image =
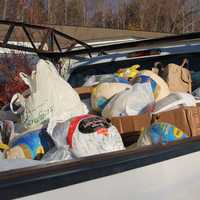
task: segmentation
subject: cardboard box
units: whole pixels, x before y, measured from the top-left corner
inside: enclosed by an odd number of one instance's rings
[[[120,134],[124,134],[137,132],[137,133],[141,131],[142,128],[146,128],[150,126],[151,124],[151,117],[150,113],[146,113],[144,114],[135,116],[131,116],[115,117],[111,118],[111,122],[118,130]]]
[[[198,106],[194,107],[185,107],[177,109],[170,111],[160,113],[152,116],[152,122],[166,122],[174,125],[178,128],[185,132],[190,134],[191,136],[195,136],[200,135],[200,107]]]
[[[74,88],[77,92],[79,95],[83,95],[90,94],[92,93],[93,87],[77,87],[79,88]]]
[[[174,125],[178,128],[188,133],[192,136],[195,136],[200,135],[200,106],[198,103],[196,107],[184,107],[177,109],[157,114],[151,116],[150,113],[146,113],[142,115],[134,116],[114,117],[111,119],[111,123],[117,128],[121,135],[122,134],[127,134],[136,132],[138,133],[140,132],[142,128],[147,128],[154,122],[166,122]],[[92,92],[93,88],[94,87],[80,87],[75,89],[83,99],[85,95],[86,95],[90,96]]]
[[[198,105],[197,107],[193,107],[185,108],[186,115],[189,123],[190,131],[191,129],[191,134],[192,136],[196,136],[200,135],[200,108]]]

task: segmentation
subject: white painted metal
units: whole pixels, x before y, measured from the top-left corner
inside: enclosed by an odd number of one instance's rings
[[[0,47],[0,54],[12,54],[10,53],[20,54],[23,52],[19,50],[16,50],[5,48]],[[33,45],[29,42],[25,42],[21,41],[21,42],[12,41],[8,41],[8,44],[18,45],[23,47],[27,47],[31,48],[32,46]],[[41,45],[40,44],[39,42],[34,42],[34,43],[37,48]],[[43,49],[46,50],[48,50],[48,48],[47,44],[45,44]],[[35,54],[37,53],[31,52],[24,52],[27,54]]]
[[[109,40],[99,41],[91,42],[87,42],[87,44],[92,46],[95,47],[101,45],[109,45],[122,43],[127,42],[137,41],[137,39],[135,38],[127,38],[125,39]],[[77,48],[82,47],[80,46],[82,45],[78,44],[74,46],[76,47],[74,48]]]
[[[58,189],[22,198],[24,200],[34,200],[36,199],[45,200],[65,199],[82,200],[147,200],[200,200],[200,152],[190,154],[173,159],[172,159],[155,164],[121,173],[114,175],[102,178],[97,179],[63,188]]]
[[[95,54],[92,55],[95,57],[91,58],[86,58],[85,60],[81,61],[78,60],[77,62],[73,64],[70,68],[75,68],[81,66],[98,64],[116,61],[130,60],[134,59],[130,57],[130,58],[127,57],[127,53],[133,52],[135,51],[142,50],[140,51],[148,50],[148,48],[144,49],[145,48],[138,48],[134,50],[130,48],[129,50],[121,50],[117,52],[113,51],[109,52],[110,54],[108,55],[98,56]],[[179,54],[183,53],[198,52],[200,51],[200,43],[193,43],[189,44],[186,45],[182,44],[181,44],[169,46],[157,47],[161,52],[160,55],[162,56],[171,54],[175,53]],[[155,57],[158,55],[152,55],[148,56],[144,56],[141,58],[150,57]]]

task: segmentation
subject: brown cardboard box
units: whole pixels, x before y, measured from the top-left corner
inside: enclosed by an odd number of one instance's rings
[[[152,116],[152,122],[157,122],[155,121],[162,122],[166,122],[174,125],[178,128],[188,133],[192,136],[195,136],[200,135],[200,107],[198,106],[196,107],[185,107],[177,109],[170,111],[160,113]]]
[[[150,113],[146,113],[144,114],[135,116],[131,116],[115,117],[111,118],[111,122],[118,130],[120,134],[132,133],[136,132],[140,132],[142,128],[146,128],[150,126],[151,122],[151,118]]]
[[[197,107],[193,107],[185,108],[186,115],[188,120],[191,132],[191,135],[194,136],[200,135],[200,108],[198,105]]]
[[[79,88],[74,88],[77,92],[79,95],[91,94],[93,89],[93,87],[77,87]]]

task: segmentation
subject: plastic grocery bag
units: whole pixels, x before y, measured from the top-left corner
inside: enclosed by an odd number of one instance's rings
[[[145,83],[150,82],[151,84],[152,89],[155,100],[156,101],[157,101],[169,95],[170,91],[168,86],[166,82],[159,76],[155,73],[149,70],[142,70],[137,74],[136,78],[131,81],[131,84],[140,83]]]
[[[198,98],[200,98],[200,87],[196,89],[192,92],[192,95]]]
[[[104,83],[100,84],[93,89],[91,96],[91,104],[94,111],[98,111],[98,112],[103,110],[103,109],[110,99],[112,97],[116,94],[117,94],[124,90],[128,88],[131,88],[131,86],[127,84],[121,83]]]
[[[140,68],[140,65],[133,65],[132,67],[120,69],[116,72],[116,75],[120,77],[128,80],[133,78],[137,75],[139,71],[136,69]]]
[[[30,91],[30,96],[26,97],[18,93],[14,95],[11,101],[10,106],[12,111],[16,114],[21,114],[21,123],[26,129],[38,128],[49,123],[48,127],[48,131],[51,132],[53,128],[57,121],[64,121],[74,116],[82,114],[86,114],[88,111],[85,105],[81,101],[78,94],[76,92],[69,84],[60,77],[58,73],[53,64],[50,61],[40,60],[39,61],[36,67],[36,71],[33,71],[31,77],[30,77],[23,73],[20,73],[20,76],[29,87]],[[17,104],[21,106],[19,109],[15,110],[14,108],[14,104]]]
[[[3,160],[4,159],[4,155],[3,152],[0,151],[0,164],[2,159]],[[0,166],[0,167],[2,167]],[[1,169],[1,168],[0,168]],[[1,171],[1,170],[0,171]]]
[[[151,85],[148,81],[147,83],[142,83],[144,84],[138,83],[134,84],[131,88],[121,92],[113,97],[108,103],[105,107],[102,112],[102,116],[109,119],[112,117],[122,116],[137,115],[142,114],[147,111],[150,111],[152,106],[154,105],[154,98],[152,90]]]
[[[16,136],[15,131],[15,127],[13,122],[8,120],[3,120],[5,121],[0,121],[0,143],[7,144],[9,144],[9,141]]]
[[[166,97],[157,102],[156,102],[153,113],[156,114],[162,112],[167,111],[178,108],[182,106],[196,106],[196,101],[194,97],[190,94],[181,92],[176,92],[172,93]]]
[[[97,85],[101,83],[124,83],[128,84],[129,83],[128,80],[125,79],[114,74],[106,74],[102,75],[93,75],[88,78],[83,85],[84,86],[92,86]]]
[[[47,152],[42,158],[41,161],[52,162],[62,161],[65,160],[70,160],[74,158],[71,152],[70,151],[68,146],[66,145],[67,146],[60,147],[56,148],[58,147],[55,147]]]
[[[9,149],[5,151],[5,157],[8,159],[25,159],[40,160],[45,153],[46,153],[55,146],[54,142],[46,131],[46,129],[39,129],[41,130],[36,130],[27,132],[14,138],[14,139],[9,142]]]
[[[69,145],[70,151],[77,157],[81,157],[110,152],[125,149],[120,135],[116,128],[109,123],[103,118],[98,116],[92,115],[83,115],[81,116],[75,117],[71,119],[64,123],[58,123],[54,129],[52,135],[52,137],[56,143],[57,147],[61,147]]]
[[[157,144],[165,144],[178,140],[184,139],[189,137],[189,134],[184,132],[173,125],[166,123],[160,122],[162,123],[157,122],[153,124],[152,123],[151,127],[143,130],[139,138],[137,143],[137,147],[141,147],[146,145]]]

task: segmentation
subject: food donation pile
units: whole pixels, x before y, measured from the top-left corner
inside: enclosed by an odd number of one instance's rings
[[[53,64],[49,61],[40,59],[36,67],[30,76],[20,71],[19,76],[28,89],[21,93],[15,93],[9,103],[2,106],[0,113],[0,146],[1,152],[0,160],[7,160],[20,159],[27,160],[37,160],[41,162],[53,162],[61,160],[67,160],[126,149],[122,139],[122,134],[126,132],[123,127],[129,127],[125,124],[131,119],[132,126],[128,132],[132,132],[136,131],[140,133],[135,148],[140,148],[145,145],[160,144],[164,145],[170,142],[187,138],[195,135],[199,117],[200,110],[198,106],[199,98],[199,91],[197,88],[192,94],[192,80],[190,71],[182,65],[168,64],[164,69],[140,70],[140,65],[134,65],[129,68],[121,69],[113,74],[107,74],[89,77],[82,88],[76,89],[72,88],[69,83],[62,79]],[[90,88],[91,94],[89,99],[81,99],[78,91],[83,91]],[[148,119],[137,128],[137,120],[148,113]],[[189,117],[188,124],[184,124],[184,119],[179,123],[175,120],[184,116]],[[195,117],[190,113],[198,113]],[[174,117],[179,112],[178,118]],[[120,129],[119,122],[122,123]]]

